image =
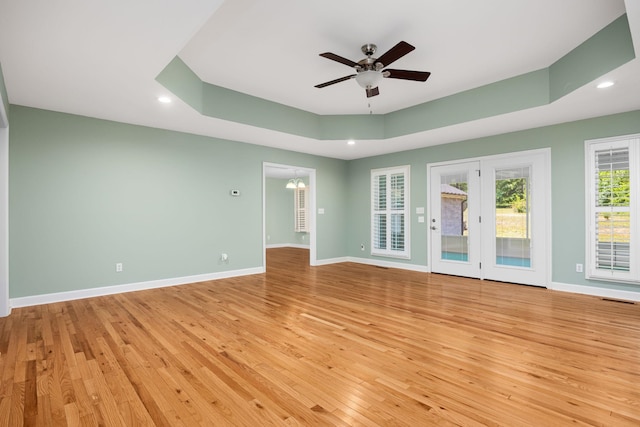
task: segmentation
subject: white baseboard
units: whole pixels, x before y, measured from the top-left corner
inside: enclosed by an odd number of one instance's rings
[[[349,261],[348,257],[341,257],[337,258],[325,259],[320,260],[316,260],[315,266],[329,265],[332,264],[347,262]]]
[[[268,249],[275,248],[295,248],[306,249],[310,249],[310,245],[298,244],[288,243],[290,244],[270,244],[266,245],[267,250]]]
[[[60,302],[151,289],[188,284],[206,281],[264,273],[265,267],[256,267],[245,269],[173,278],[79,290],[15,298],[10,299],[10,307],[15,308]],[[640,291],[636,292],[580,285],[552,282],[548,289],[558,291],[596,296],[600,297],[640,302]],[[340,257],[329,259],[319,260],[315,264],[319,266],[347,262],[351,262],[382,267],[402,269],[427,273],[431,271],[425,266],[401,263],[381,260],[353,257]]]
[[[265,267],[257,267],[245,269],[173,278],[156,280],[134,283],[79,290],[15,298],[10,300],[10,306],[13,308],[24,307],[81,299],[115,294],[136,291],[188,284],[206,281],[249,275],[265,273]]]
[[[607,298],[631,301],[640,301],[640,291],[637,292],[605,288],[589,286],[552,282],[548,289],[558,291],[582,294]]]
[[[351,262],[364,264],[388,268],[394,268],[426,273],[430,273],[430,268],[426,266],[396,262],[384,260],[364,258],[354,257],[347,257],[346,261]]]

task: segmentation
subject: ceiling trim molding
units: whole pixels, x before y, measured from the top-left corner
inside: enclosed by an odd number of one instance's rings
[[[320,115],[204,82],[177,56],[167,66],[156,78],[158,82],[202,115],[224,120],[319,140],[374,139],[386,139],[403,136],[550,104],[603,75],[634,59],[635,55],[628,17],[624,14],[548,67],[383,115]]]
[[[0,66],[0,128],[5,128],[9,126],[8,113],[9,108],[8,95],[6,90],[6,86],[4,80],[1,63]]]

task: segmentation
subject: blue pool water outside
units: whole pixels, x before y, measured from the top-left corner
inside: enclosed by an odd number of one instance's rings
[[[496,264],[499,265],[522,267],[531,268],[531,260],[528,258],[524,258],[501,256],[496,256]],[[468,262],[468,254],[464,253],[450,252],[443,252],[440,259],[447,260],[459,261]]]

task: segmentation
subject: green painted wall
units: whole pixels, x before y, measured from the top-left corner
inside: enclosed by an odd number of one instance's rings
[[[418,223],[415,207],[426,207],[427,163],[551,147],[553,282],[625,289],[638,289],[629,285],[587,281],[573,270],[575,263],[584,263],[584,140],[640,132],[640,111],[632,112],[351,161],[343,161],[264,147],[11,105],[10,188],[10,292],[11,298],[258,267],[262,264],[262,162],[289,164],[316,169],[317,206],[326,212],[317,216],[318,261],[347,256],[367,257],[370,248],[369,169],[411,164],[411,259],[405,262],[415,265],[427,265],[427,223]],[[267,181],[267,210],[273,202],[271,191],[283,193],[284,184]],[[230,254],[229,265],[218,261],[221,252]],[[123,273],[115,273],[116,261],[125,264]],[[241,190],[241,197],[230,197],[230,189]],[[365,243],[367,251],[360,252],[360,243]],[[294,243],[284,236],[282,243]]]
[[[12,106],[10,137],[10,294],[12,298],[256,267],[262,266],[262,162],[290,164],[316,169],[318,205],[342,208],[348,188],[335,186],[335,181],[345,182],[347,163],[343,161],[228,141],[17,106]],[[345,256],[345,219],[340,215],[324,215],[317,219],[317,256],[319,260]],[[229,264],[219,263],[221,252],[229,253]],[[115,273],[116,262],[124,263],[124,272]],[[241,197],[229,196],[230,189],[240,189]]]
[[[635,58],[633,43],[627,16],[626,13],[594,35],[549,67],[549,72],[551,76],[549,89],[550,99],[553,102],[584,85]]]
[[[294,225],[294,194],[293,190],[284,188],[289,180],[285,179],[266,178],[265,187],[265,215],[266,241],[267,245],[309,245],[309,239],[308,233],[304,232],[295,232]],[[308,186],[308,179],[303,180]]]
[[[390,113],[384,116],[385,126],[385,137],[394,137],[471,121],[535,107],[549,103],[549,69],[542,69],[459,93],[446,97]]]
[[[640,132],[640,110],[627,113],[483,138],[425,148],[353,161],[349,165],[349,221],[348,254],[352,256],[378,258],[369,256],[370,244],[370,169],[409,164],[411,169],[411,259],[407,261],[393,259],[393,261],[410,263],[416,265],[427,265],[427,223],[418,223],[414,208],[427,206],[426,194],[427,187],[426,164],[431,163],[547,147],[551,147],[552,211],[552,281],[561,283],[598,286],[619,289],[639,289],[632,286],[585,280],[583,274],[575,272],[575,263],[585,263],[585,223],[584,144],[585,140]],[[360,252],[360,243],[366,244],[366,252]]]

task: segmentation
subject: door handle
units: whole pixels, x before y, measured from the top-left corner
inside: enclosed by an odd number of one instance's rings
[[[429,227],[432,229],[430,230],[435,230],[438,228],[434,226]]]

